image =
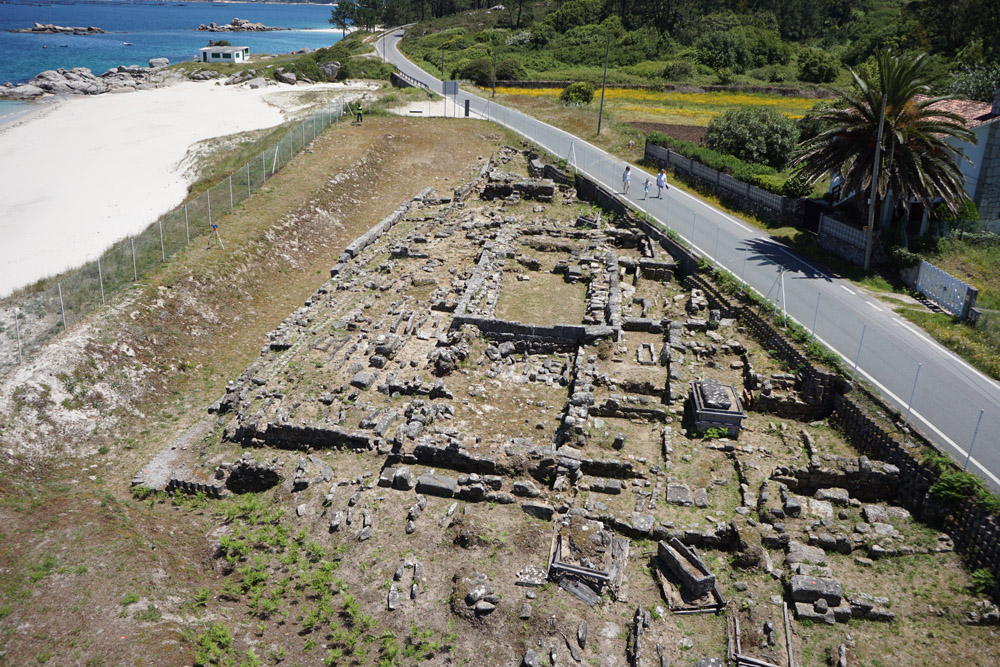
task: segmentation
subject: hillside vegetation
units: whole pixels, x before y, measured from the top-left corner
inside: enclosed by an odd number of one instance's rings
[[[477,80],[492,77],[492,60],[495,49],[498,79],[601,80],[607,53],[609,82],[623,84],[716,84],[808,86],[848,83],[845,66],[865,67],[878,47],[929,52],[946,81],[984,69],[990,72],[1000,56],[1000,7],[985,0],[954,2],[931,0],[845,0],[841,2],[801,2],[790,0],[682,0],[675,2],[572,0],[561,3],[524,1],[511,3],[502,11],[472,11],[484,3],[468,2],[434,3],[434,16],[408,32],[403,47],[413,57],[449,77]],[[414,9],[412,18],[426,18]]]

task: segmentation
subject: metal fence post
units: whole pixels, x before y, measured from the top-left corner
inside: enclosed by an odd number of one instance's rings
[[[14,311],[15,327],[17,343],[18,357],[18,363],[22,363],[22,349],[19,330],[19,316],[20,308],[15,307]]]
[[[262,169],[263,181],[266,181],[267,176],[266,171],[266,158],[265,153],[263,150],[261,155],[262,159]]]
[[[105,304],[105,296],[103,282],[103,277],[101,263],[100,259],[98,256],[97,263],[99,274],[99,282],[100,286],[102,306]]]
[[[230,174],[228,181],[229,181],[230,207],[232,212],[234,208],[233,190],[232,185],[232,174]]]
[[[207,202],[208,218],[209,224],[211,227],[212,222],[211,207],[210,190],[206,191],[207,198]]]
[[[851,378],[852,384],[854,381],[863,344],[864,337],[867,327],[866,323],[863,327],[862,333],[860,339],[859,346],[854,365]]]
[[[746,264],[748,252],[748,247],[744,242],[744,259],[742,265],[741,278],[740,295],[744,294],[743,293],[745,282],[745,274]]]
[[[249,160],[246,165],[248,192],[248,197],[250,197],[252,193],[251,190],[251,180],[250,165]]]
[[[904,419],[904,426],[908,425],[908,419],[911,411],[912,405],[916,390],[922,364],[918,363],[915,377],[907,409],[906,415]]]
[[[161,261],[165,262],[165,252],[163,236],[162,224],[162,220],[158,220],[159,233],[161,248]]]
[[[818,313],[820,302],[821,292],[817,292],[817,298],[816,305],[814,315],[814,322],[812,328],[810,339],[810,344],[814,340],[818,317]]]
[[[696,229],[697,214],[693,213],[692,223],[692,227],[690,243],[694,246],[695,233]]]
[[[134,246],[134,239],[130,237],[130,244],[132,257],[134,277],[134,281],[137,281],[137,265]]]
[[[184,205],[185,224],[185,228],[186,238],[187,243],[190,243],[189,225],[188,216],[188,207],[186,203]]]
[[[979,415],[972,439],[963,468],[963,471],[967,469],[971,456],[981,422],[984,411],[985,410],[981,409]]]
[[[65,330],[67,326],[66,321],[65,311],[62,292],[61,287],[61,283],[57,283],[60,306],[62,321]]]
[[[714,254],[713,259],[713,266],[717,267],[718,263],[717,259],[718,253],[719,240],[721,232],[721,227],[717,227],[717,235]]]

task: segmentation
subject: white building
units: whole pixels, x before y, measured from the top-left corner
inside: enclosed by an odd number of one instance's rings
[[[947,141],[969,159],[958,162],[966,180],[966,192],[978,207],[981,221],[991,221],[1000,219],[1000,121],[1000,86],[992,103],[966,100],[950,100],[937,103],[932,108],[955,113],[964,119],[967,127],[978,139],[977,143],[971,144],[951,139]]]
[[[249,56],[249,47],[241,46],[209,46],[199,49],[199,59],[201,62],[214,63],[241,63],[248,62]]]

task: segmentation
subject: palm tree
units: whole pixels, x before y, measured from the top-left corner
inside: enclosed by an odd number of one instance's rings
[[[930,95],[934,81],[927,56],[897,57],[887,50],[876,53],[876,68],[871,71],[851,72],[855,84],[850,90],[840,91],[841,98],[833,108],[817,111],[814,116],[823,129],[814,137],[803,142],[799,154],[791,164],[811,184],[831,173],[840,173],[843,178],[843,193],[854,192],[861,212],[867,214],[883,95],[886,100],[880,165],[875,198],[871,204],[877,207],[891,192],[907,211],[911,200],[917,200],[927,206],[938,197],[955,212],[965,199],[964,180],[957,161],[966,158],[946,141],[949,137],[974,144],[977,140],[960,116],[934,107],[938,102],[957,98],[953,95],[934,97]]]

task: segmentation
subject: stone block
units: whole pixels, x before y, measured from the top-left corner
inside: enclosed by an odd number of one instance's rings
[[[805,602],[812,603],[822,599],[831,606],[839,606],[843,598],[843,592],[840,584],[837,580],[830,578],[799,575],[792,575],[789,585],[791,598],[796,602]]]
[[[847,489],[839,488],[827,488],[817,490],[815,494],[815,499],[823,501],[828,501],[835,505],[845,507],[849,505],[850,501],[850,496]]]
[[[692,499],[691,492],[688,486],[681,484],[668,484],[666,494],[666,502],[677,505],[688,506],[692,505]]]
[[[522,510],[530,516],[544,520],[551,520],[555,512],[554,506],[539,502],[530,501],[522,504]]]
[[[449,498],[453,496],[457,488],[457,479],[439,474],[426,473],[418,478],[416,485],[416,491],[419,493],[441,497]]]
[[[810,603],[796,602],[794,608],[796,618],[800,620],[806,620],[818,623],[824,623],[830,625],[834,625],[836,620],[834,611],[829,609],[824,613],[820,613],[815,610],[814,605]]]
[[[802,563],[818,565],[826,565],[827,561],[826,555],[824,551],[817,547],[812,547],[797,541],[789,541],[786,556],[786,561],[788,564],[797,563]]]

